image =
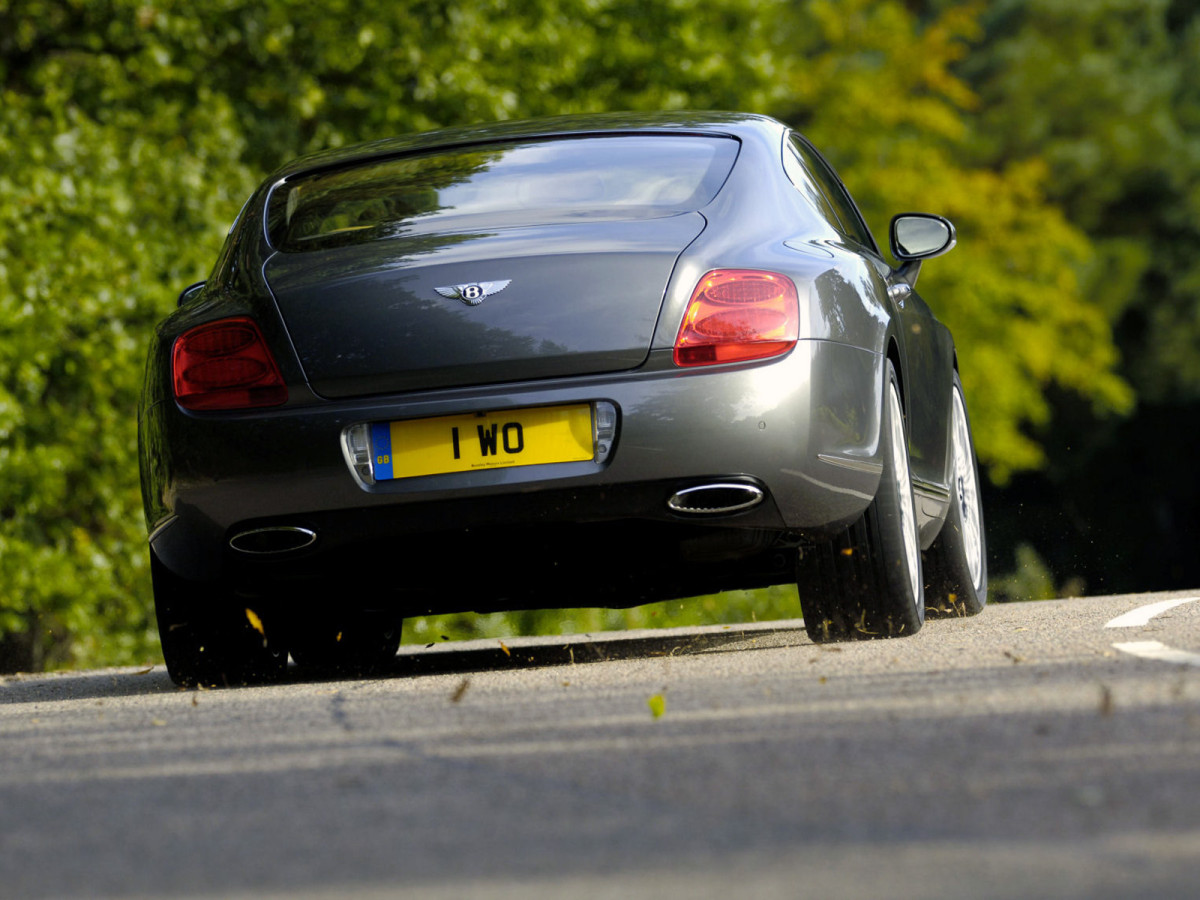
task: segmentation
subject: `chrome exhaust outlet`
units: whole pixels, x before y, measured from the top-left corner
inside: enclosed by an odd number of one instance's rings
[[[310,529],[298,526],[273,526],[247,530],[234,535],[229,541],[230,547],[241,553],[253,555],[269,555],[293,552],[309,546],[316,540],[316,532]]]
[[[676,492],[667,500],[667,506],[671,511],[682,514],[703,515],[728,514],[743,511],[757,506],[765,497],[764,490],[752,484],[738,483],[718,483],[689,487]]]

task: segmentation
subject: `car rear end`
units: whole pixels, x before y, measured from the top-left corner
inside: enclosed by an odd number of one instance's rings
[[[270,186],[246,213],[210,284],[159,328],[150,357],[141,425],[143,484],[154,556],[181,579],[226,584],[247,595],[283,592],[314,583],[353,595],[368,584],[406,612],[616,604],[788,581],[797,541],[855,518],[869,500],[879,476],[870,463],[878,355],[842,343],[804,339],[810,287],[792,253],[773,263],[774,244],[744,262],[698,249],[721,220],[714,202],[746,155],[745,137],[704,129],[489,139],[294,171]],[[822,455],[867,459],[861,467],[818,463]]]

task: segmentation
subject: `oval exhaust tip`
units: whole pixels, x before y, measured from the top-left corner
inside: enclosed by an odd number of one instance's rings
[[[671,495],[667,502],[667,506],[671,511],[683,514],[704,515],[727,514],[747,510],[761,503],[765,496],[764,490],[752,484],[736,483],[716,483],[695,486],[680,490]]]
[[[298,526],[273,526],[243,531],[230,538],[229,545],[238,552],[254,555],[266,555],[286,553],[302,549],[312,544],[317,538],[316,532],[310,529]]]

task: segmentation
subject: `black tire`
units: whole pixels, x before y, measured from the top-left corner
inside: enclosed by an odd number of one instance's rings
[[[169,676],[180,687],[243,685],[277,680],[286,671],[287,653],[270,612],[259,604],[245,604],[216,586],[186,580],[170,572],[151,550],[151,568],[160,641]]]
[[[322,618],[316,621],[293,622],[289,642],[292,655],[297,664],[307,669],[335,674],[369,674],[384,670],[393,663],[401,641],[402,620],[394,614],[382,611],[361,611],[335,618]]]
[[[952,387],[950,452],[952,457],[951,505],[939,535],[924,556],[925,585],[928,613],[931,617],[959,617],[979,614],[986,603],[988,584],[986,539],[979,486],[978,467],[960,380],[956,371]]]
[[[883,469],[877,494],[859,521],[833,540],[801,551],[797,563],[797,582],[806,630],[812,641],[819,643],[915,635],[925,621],[919,540],[898,382],[893,366],[888,361],[880,439]]]

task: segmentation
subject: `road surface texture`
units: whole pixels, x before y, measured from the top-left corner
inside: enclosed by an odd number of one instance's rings
[[[990,606],[976,619],[932,621],[914,638],[821,647],[809,642],[799,622],[406,648],[382,678],[305,681],[295,669],[283,685],[205,691],[178,691],[161,667],[0,678],[0,898],[86,897],[491,898],[990,898],[1193,898],[1200,895],[1200,603],[1195,592]]]

